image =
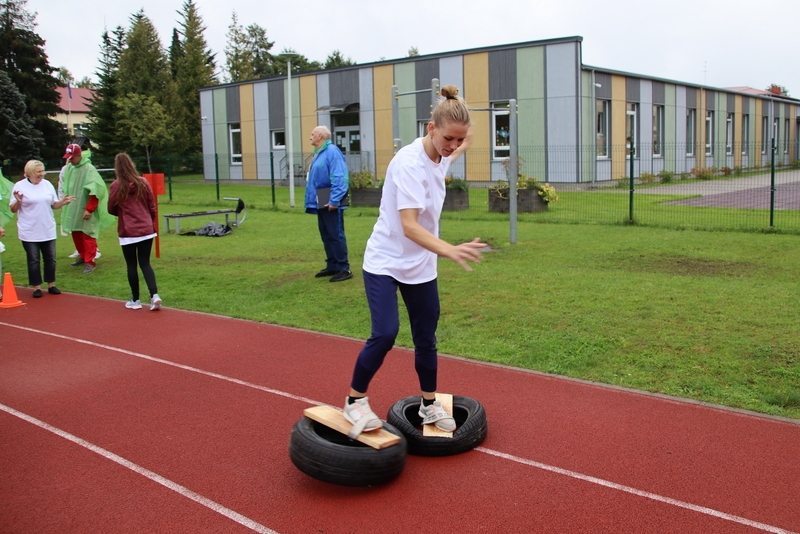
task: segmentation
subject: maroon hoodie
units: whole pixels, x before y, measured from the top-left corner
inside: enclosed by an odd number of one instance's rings
[[[120,184],[118,180],[114,180],[110,186],[108,199],[108,213],[118,217],[118,237],[142,237],[155,233],[156,201],[149,184],[145,182],[147,187],[143,196],[137,199],[135,195],[135,185],[131,182],[128,196],[122,204],[118,204],[117,197]]]

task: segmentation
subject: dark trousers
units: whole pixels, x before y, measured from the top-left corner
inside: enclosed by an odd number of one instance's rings
[[[351,387],[358,392],[365,393],[371,380],[381,366],[387,353],[393,346],[399,330],[399,316],[397,296],[398,288],[407,309],[415,352],[415,369],[418,375],[421,392],[435,392],[437,388],[438,357],[436,342],[436,332],[440,311],[437,280],[413,285],[400,283],[392,277],[372,274],[365,271],[363,275],[365,290],[370,310],[372,322],[372,333],[359,355],[355,366]]]
[[[348,271],[350,268],[348,258],[347,241],[346,241],[344,225],[344,210],[340,209],[332,210],[323,207],[318,210],[318,225],[320,234],[326,255],[326,269],[334,271]]]
[[[22,245],[26,253],[29,285],[34,286],[38,286],[42,284],[42,280],[40,255],[44,264],[44,281],[48,283],[55,283],[56,269],[56,240],[41,242],[30,242],[22,241]]]
[[[156,278],[153,270],[150,264],[150,256],[153,240],[152,238],[131,244],[121,246],[127,269],[127,275],[133,301],[140,300],[139,277],[138,278],[137,263],[143,275],[151,297],[157,293]]]

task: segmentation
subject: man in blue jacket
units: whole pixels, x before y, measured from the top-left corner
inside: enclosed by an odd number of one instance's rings
[[[331,132],[326,126],[317,126],[312,130],[310,141],[314,148],[314,157],[309,172],[305,196],[306,213],[318,214],[318,227],[326,255],[326,267],[314,276],[318,278],[330,277],[330,283],[346,280],[353,277],[350,268],[344,226],[344,203],[348,190],[348,171],[344,157],[339,148],[331,143]]]

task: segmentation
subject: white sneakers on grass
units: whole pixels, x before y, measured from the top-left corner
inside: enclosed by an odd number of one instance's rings
[[[76,250],[71,254],[70,253],[69,258],[75,258],[79,257],[79,254],[77,250]],[[95,260],[101,257],[102,255],[98,248],[94,258]]]

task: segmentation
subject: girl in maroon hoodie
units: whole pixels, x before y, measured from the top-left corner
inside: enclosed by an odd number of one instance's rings
[[[150,257],[153,241],[155,237],[156,199],[148,183],[139,175],[131,158],[125,153],[118,153],[115,158],[114,167],[116,178],[109,188],[108,212],[118,218],[118,230],[119,240],[126,263],[128,280],[131,288],[131,299],[124,305],[130,309],[141,309],[137,263],[141,270],[150,293],[150,311],[160,309],[162,301],[157,292],[155,275],[150,263]]]

